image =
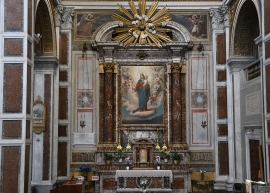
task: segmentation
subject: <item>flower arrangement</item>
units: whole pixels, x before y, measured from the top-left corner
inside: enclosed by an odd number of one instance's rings
[[[115,158],[121,159],[121,158],[125,157],[125,154],[123,150],[121,149],[117,149],[117,150],[115,154]]]
[[[175,151],[176,152],[173,152],[172,156],[173,160],[182,160],[183,157],[182,154],[180,154]]]
[[[80,165],[79,167],[79,171],[80,171],[82,176],[86,176],[89,174],[87,173],[91,171],[91,167],[89,166],[84,166]]]
[[[160,156],[155,156],[155,164],[158,166],[160,166]]]
[[[170,151],[166,149],[162,149],[161,151],[160,149],[159,155],[161,158],[162,159],[169,159],[170,157]]]
[[[127,156],[125,159],[126,165],[129,166],[130,164],[129,160],[130,162],[130,156]]]
[[[204,174],[207,172],[205,171],[204,171],[200,170],[201,180],[204,180]]]
[[[110,161],[114,159],[114,155],[109,153],[105,153],[105,160],[109,160]]]

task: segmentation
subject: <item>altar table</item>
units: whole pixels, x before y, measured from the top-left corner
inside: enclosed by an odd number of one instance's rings
[[[117,192],[143,192],[155,192],[172,192],[171,188],[171,184],[173,180],[172,170],[117,170],[116,172],[115,179],[117,182]]]
[[[83,191],[83,182],[80,180],[73,180],[75,181],[67,180],[69,181],[65,181],[58,189],[58,193],[82,193]]]

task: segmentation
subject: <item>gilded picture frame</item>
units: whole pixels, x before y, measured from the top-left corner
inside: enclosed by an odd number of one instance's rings
[[[120,65],[120,72],[119,99],[120,99],[119,104],[120,113],[121,117],[121,121],[119,125],[123,126],[136,128],[137,125],[138,128],[146,127],[150,128],[164,127],[164,123],[166,118],[165,107],[164,102],[167,95],[165,86],[166,84],[166,67],[163,65],[154,64],[152,65],[145,65],[141,66],[135,65]]]

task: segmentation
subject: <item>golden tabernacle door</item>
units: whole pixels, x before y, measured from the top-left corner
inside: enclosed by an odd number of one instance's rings
[[[141,138],[133,141],[133,162],[136,168],[153,168],[154,166],[154,161],[153,163],[154,158],[154,154],[153,156],[154,150],[154,143],[151,139],[145,138]]]

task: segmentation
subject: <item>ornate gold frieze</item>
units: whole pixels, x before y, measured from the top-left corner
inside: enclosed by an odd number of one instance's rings
[[[171,72],[174,73],[186,73],[186,64],[182,62],[178,62],[180,63],[171,63]]]
[[[103,65],[104,72],[106,73],[110,73],[114,72],[115,67],[115,63],[111,62],[105,62],[101,65]]]

